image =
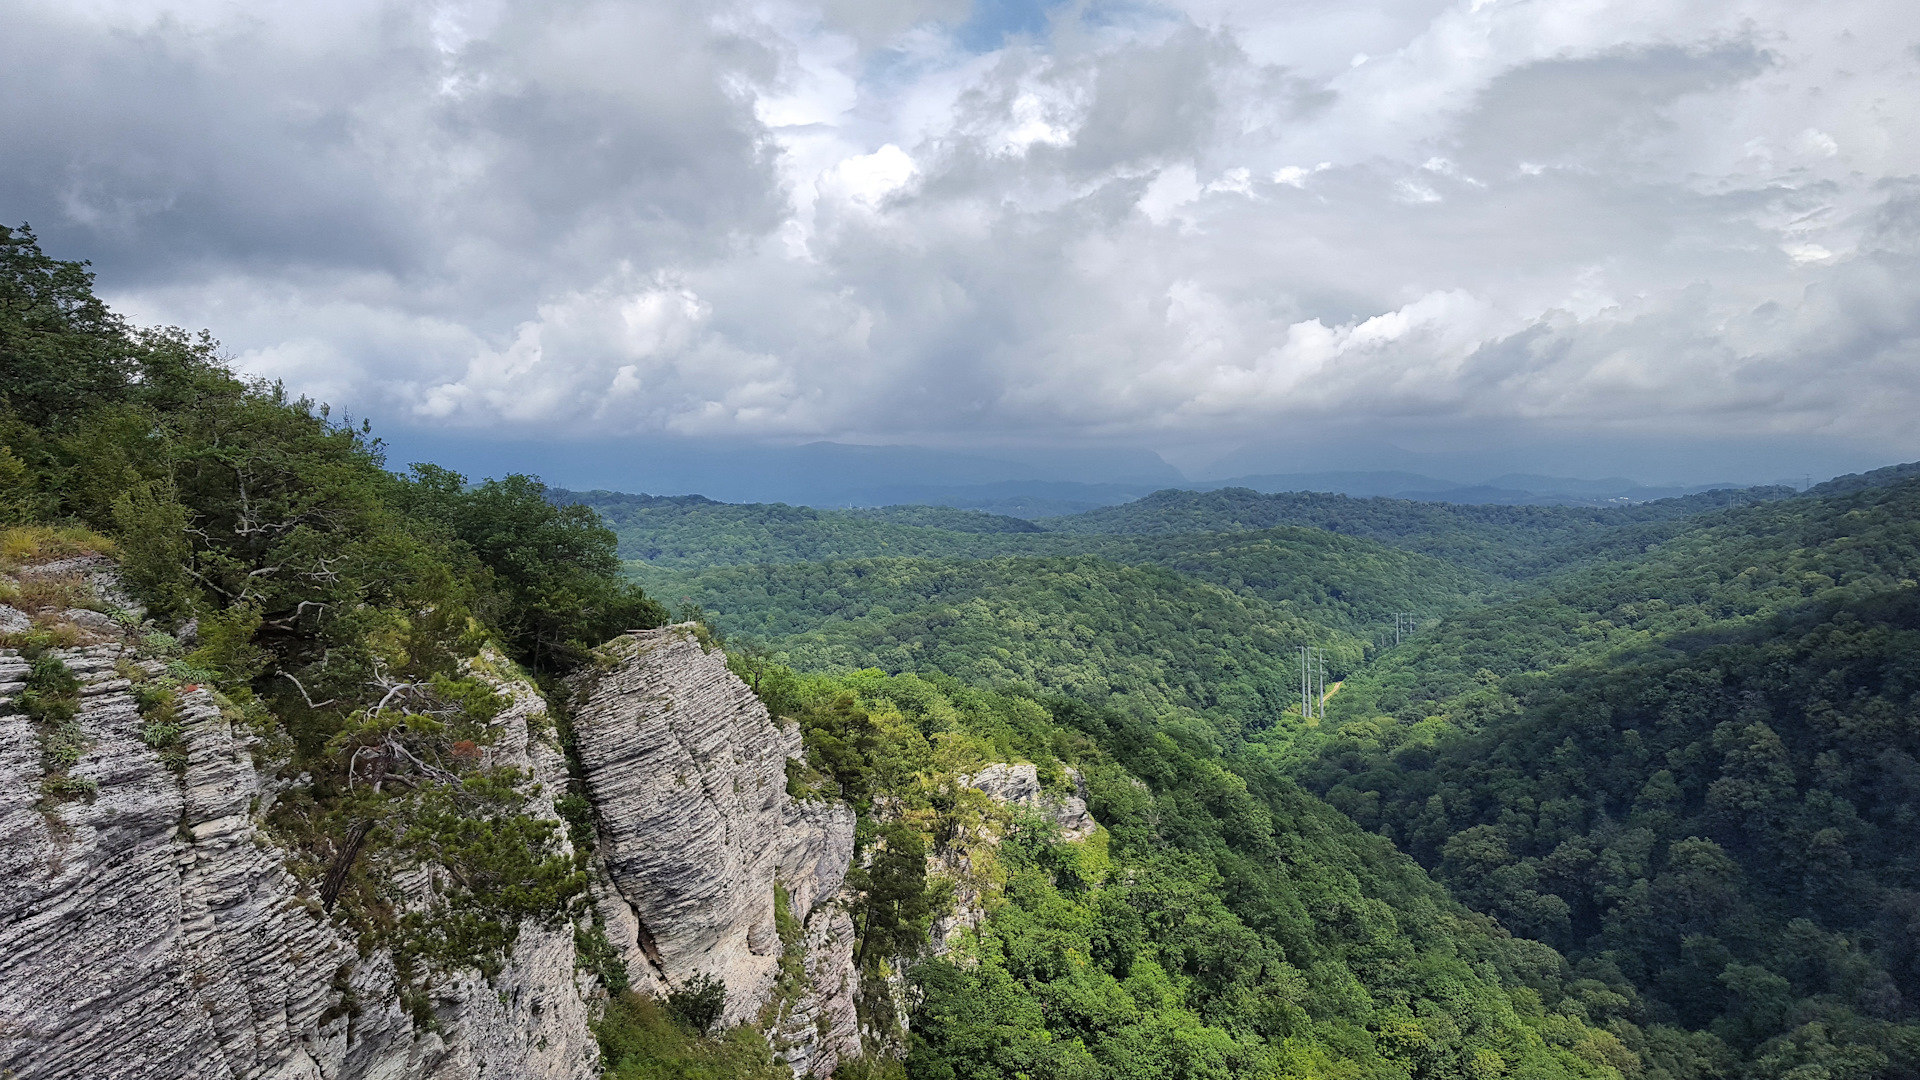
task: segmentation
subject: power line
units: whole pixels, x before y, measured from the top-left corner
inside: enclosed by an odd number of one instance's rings
[[[1299,648],[1301,663],[1300,675],[1301,703],[1301,714],[1304,722],[1324,718],[1326,697],[1324,653],[1321,649],[1304,646]]]

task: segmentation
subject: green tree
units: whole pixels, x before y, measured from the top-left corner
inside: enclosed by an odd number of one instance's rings
[[[577,663],[595,645],[627,630],[657,627],[667,621],[666,611],[638,587],[621,580],[616,538],[589,508],[577,504],[555,505],[538,479],[518,474],[469,486],[461,475],[428,463],[414,466],[400,500],[410,515],[441,526],[485,567],[494,600],[484,611],[518,656],[541,668]]]

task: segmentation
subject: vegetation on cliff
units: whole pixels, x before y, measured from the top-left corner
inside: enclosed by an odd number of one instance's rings
[[[906,1066],[909,1077],[1217,1077],[1301,1075],[1402,1076],[1617,1076],[1638,1062],[1619,1036],[1584,1022],[1591,983],[1580,982],[1549,947],[1516,939],[1458,905],[1385,841],[1365,834],[1271,768],[1253,768],[1224,756],[1204,727],[1158,724],[1064,699],[983,690],[946,676],[804,675],[741,657],[734,664],[777,712],[800,721],[810,756],[800,791],[830,789],[863,807],[862,842],[873,847],[870,877],[888,875],[887,852],[926,850],[927,880],[856,884],[896,898],[917,885],[922,901],[914,918],[883,920],[885,940],[862,945],[869,962],[907,960],[918,997]],[[990,762],[1032,760],[1044,782],[1067,792],[1069,767],[1083,777],[1101,833],[1067,842],[1046,818],[992,805],[964,779]],[[957,903],[974,906],[981,921],[934,922]],[[925,936],[936,925],[952,928],[938,943]]]
[[[209,337],[131,326],[94,297],[86,267],[45,256],[30,231],[0,227],[0,510],[7,524],[82,526],[112,538],[123,580],[146,607],[150,646],[173,665],[165,684],[213,683],[238,721],[253,728],[291,786],[274,804],[272,822],[319,906],[332,910],[371,943],[390,945],[405,977],[418,982],[442,966],[498,966],[524,917],[559,918],[584,881],[557,846],[553,825],[530,816],[516,773],[484,764],[500,702],[479,673],[489,641],[538,672],[564,667],[619,629],[660,624],[665,612],[618,576],[614,537],[587,510],[552,506],[538,483],[520,476],[477,484],[431,466],[393,475],[367,425],[332,420],[326,408],[230,373]],[[425,907],[406,902],[395,873],[423,866],[435,886]],[[57,702],[45,693],[49,730],[57,734]]]

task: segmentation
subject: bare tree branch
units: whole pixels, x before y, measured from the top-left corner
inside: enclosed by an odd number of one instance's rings
[[[330,698],[323,702],[315,703],[302,683],[290,672],[283,670],[280,673],[295,685],[309,708],[317,710],[328,705],[334,704],[336,699]]]

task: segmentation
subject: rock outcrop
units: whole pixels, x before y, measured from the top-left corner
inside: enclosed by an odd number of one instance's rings
[[[60,802],[43,796],[39,737],[28,718],[11,709],[29,666],[14,651],[0,654],[0,809],[0,1074],[22,1079],[281,1078],[288,1080],[585,1080],[595,1074],[598,1051],[587,1025],[588,995],[576,980],[571,933],[526,926],[512,960],[490,985],[472,971],[435,987],[433,1031],[419,1031],[397,1001],[391,965],[378,955],[363,958],[302,893],[256,821],[273,792],[256,774],[249,743],[208,690],[183,693],[178,714],[188,752],[177,776],[146,743],[125,664],[160,667],[121,642],[53,652],[82,680],[79,727],[90,745],[68,775],[97,785],[97,795]],[[495,748],[503,763],[530,767],[549,789],[565,779],[557,753],[530,738],[528,722],[543,706],[532,688],[519,683]]]
[[[1082,840],[1092,835],[1097,826],[1086,805],[1084,784],[1076,770],[1067,769],[1068,777],[1073,786],[1073,792],[1047,792],[1039,781],[1037,767],[1030,763],[995,763],[961,780],[963,784],[981,791],[997,802],[1041,813],[1059,827],[1063,838],[1070,841]]]
[[[750,1021],[783,1004],[787,1020],[805,1014],[815,1035],[789,1022],[784,1055],[797,1071],[827,1076],[841,1056],[858,1050],[853,998],[852,927],[839,896],[853,850],[854,814],[846,805],[797,802],[787,792],[787,761],[802,754],[800,731],[773,719],[751,690],[728,670],[723,653],[706,651],[687,626],[629,635],[602,649],[604,669],[579,680],[573,726],[583,777],[594,813],[608,886],[599,906],[612,941],[623,950],[633,983],[662,991],[702,975],[722,980],[728,989],[725,1022]],[[797,1002],[774,1002],[782,957],[786,952],[775,917],[775,881],[785,888],[804,935],[806,983]]]
[[[253,846],[245,810],[256,792],[245,756],[207,693],[187,694],[181,711],[191,750],[185,776],[177,780],[140,740],[140,719],[127,681],[115,672],[124,650],[104,645],[55,653],[82,681],[78,725],[92,745],[69,775],[98,785],[98,796],[51,805],[42,792],[38,738],[26,715],[0,718],[0,987],[0,1064],[21,1077],[255,1076],[291,1059],[307,1034],[319,1035],[334,969],[354,954],[300,906],[271,855]],[[28,664],[9,653],[0,672],[8,705],[21,688]]]
[[[175,715],[184,737],[164,755],[146,743],[135,683],[165,670],[113,620],[50,609],[7,621],[14,633],[55,619],[91,643],[52,651],[81,681],[77,727],[85,747],[62,794],[45,789],[44,733],[14,706],[30,666],[16,651],[0,649],[0,1075],[16,1080],[158,1080],[587,1080],[597,1074],[598,1050],[589,1024],[603,989],[577,970],[573,928],[524,924],[509,962],[489,980],[476,971],[452,972],[433,983],[428,1026],[404,1009],[392,960],[378,951],[363,955],[296,880],[262,822],[284,787],[253,760],[261,746],[212,690],[182,687]],[[801,754],[799,731],[776,722],[724,663],[682,627],[625,637],[606,650],[614,664],[583,687],[574,722],[597,833],[595,901],[637,987],[659,993],[706,973],[728,985],[727,1022],[760,1021],[796,1074],[823,1077],[860,1051],[853,927],[842,885],[853,853],[854,815],[846,805],[795,800],[786,793],[787,760]],[[541,695],[495,655],[476,662],[508,699],[484,760],[524,771],[531,815],[552,820],[568,777]],[[405,893],[425,898],[428,875],[420,870],[395,881]],[[792,921],[775,920],[775,881],[787,895]]]
[[[952,949],[965,931],[977,930],[986,922],[986,893],[993,887],[976,866],[976,849],[997,846],[1010,824],[1003,811],[973,829],[967,829],[930,859],[930,871],[946,878],[953,886],[953,904],[934,919],[929,933],[932,954],[941,956]],[[1037,767],[1030,763],[994,763],[973,774],[957,777],[961,787],[975,789],[1000,807],[1039,815],[1059,828],[1062,840],[1081,841],[1093,835],[1098,827],[1087,808],[1085,783],[1075,769],[1066,769],[1072,791],[1048,791],[1040,784]]]

